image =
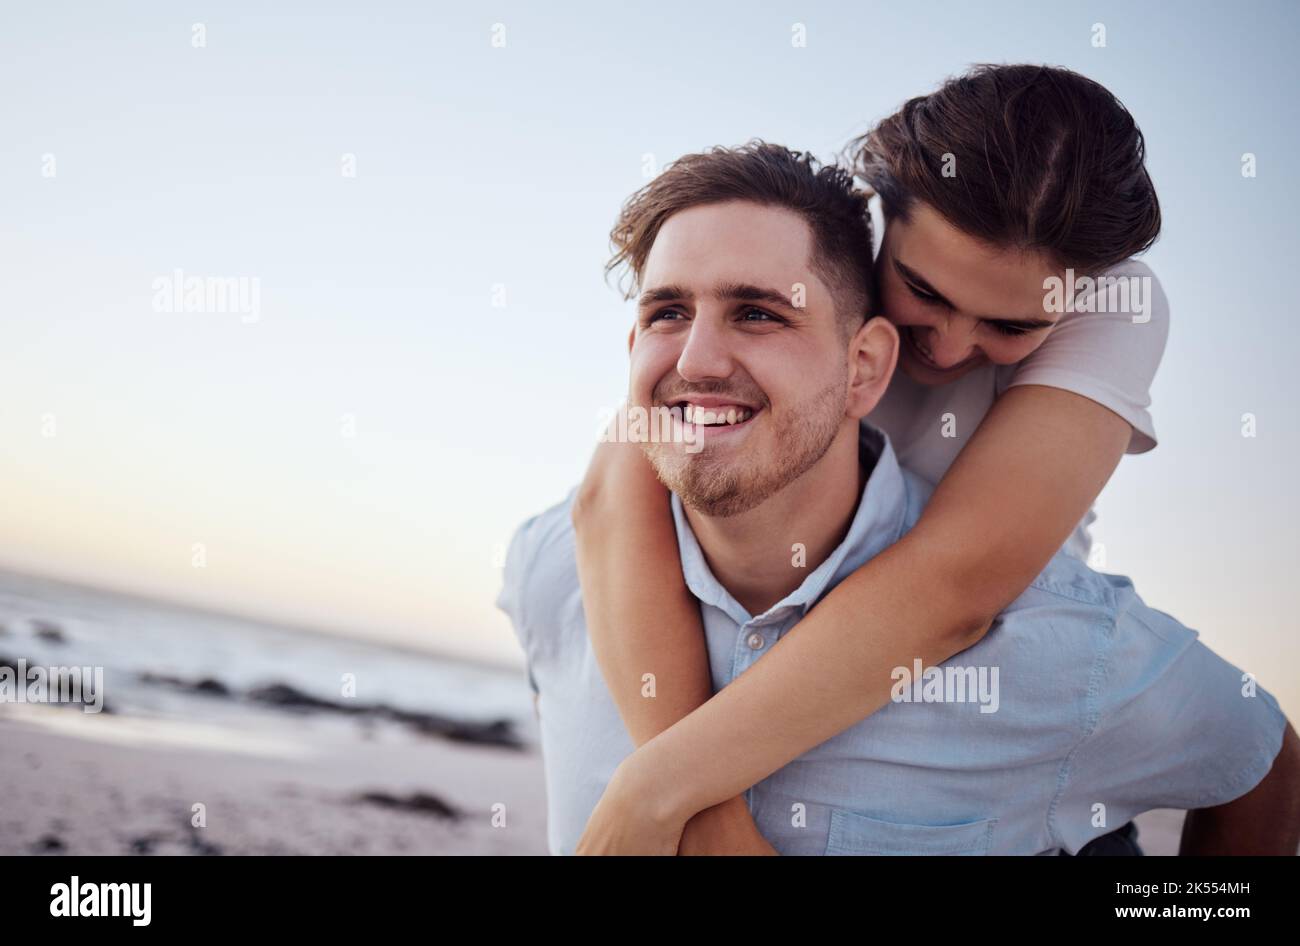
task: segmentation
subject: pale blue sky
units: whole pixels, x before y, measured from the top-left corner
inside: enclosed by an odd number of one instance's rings
[[[1147,258],[1164,282],[1174,313],[1169,345],[1152,397],[1159,449],[1124,461],[1098,507],[1108,570],[1131,574],[1147,601],[1200,629],[1213,648],[1258,674],[1293,713],[1300,712],[1294,582],[1298,443],[1293,355],[1300,332],[1291,303],[1300,183],[1290,166],[1298,147],[1295,4],[947,3],[495,4],[297,4],[272,14],[263,4],[192,2],[10,6],[0,25],[0,288],[5,302],[0,390],[0,565],[485,657],[512,659],[514,638],[494,606],[499,548],[522,518],[561,498],[583,471],[599,410],[622,396],[629,309],[601,277],[609,227],[621,201],[643,182],[642,163],[758,136],[828,156],[902,102],[977,61],[1037,61],[1073,67],[1111,87],[1144,129],[1165,216],[1165,235]],[[261,317],[153,311],[151,282],[179,267],[189,275],[259,278]],[[1241,154],[1257,154],[1258,177],[1242,179]],[[1258,437],[1240,436],[1244,412],[1257,415]],[[806,25],[807,48],[791,46],[793,24]],[[207,568],[191,567],[193,544],[206,546]],[[193,23],[206,25],[206,48],[191,46]],[[356,155],[356,178],[341,175],[343,154]],[[1106,48],[1090,44],[1097,22],[1106,24]],[[355,416],[356,437],[341,436],[344,415]],[[491,45],[496,23],[505,25],[505,47]]]

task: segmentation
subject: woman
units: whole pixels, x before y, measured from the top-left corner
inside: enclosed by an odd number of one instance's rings
[[[754,827],[743,792],[782,766],[888,703],[893,667],[940,663],[981,639],[1000,610],[1022,593],[1058,549],[1086,558],[1090,507],[1124,455],[1154,448],[1148,390],[1166,343],[1168,306],[1148,268],[1130,258],[1151,246],[1161,227],[1158,200],[1144,165],[1143,135],[1120,103],[1102,86],[1067,70],[1033,66],[982,66],[905,105],[855,144],[857,171],[880,197],[886,227],[876,259],[883,312],[898,327],[902,341],[899,372],[870,420],[889,434],[902,463],[938,485],[920,521],[904,538],[842,582],[748,671],[713,696],[699,608],[683,584],[668,496],[638,449],[599,448],[574,505],[578,560],[592,645],[637,750],[619,767],[589,822],[577,853],[775,853]],[[641,696],[645,673],[655,674],[656,699]],[[1107,277],[1078,291],[1082,277]]]

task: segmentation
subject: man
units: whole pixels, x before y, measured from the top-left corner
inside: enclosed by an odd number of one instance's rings
[[[656,181],[644,198],[663,208],[632,260],[641,298],[631,339],[630,407],[669,413],[674,436],[643,444],[661,480],[670,488],[686,585],[701,602],[715,692],[752,665],[835,584],[899,538],[916,520],[931,490],[900,468],[886,436],[863,420],[885,392],[897,358],[898,335],[885,318],[867,318],[873,289],[863,258],[863,205],[847,178],[781,148],[759,144],[688,157]],[[1059,554],[981,642],[938,668],[898,668],[895,702],[800,757],[747,791],[747,800],[759,832],[781,854],[1036,854],[1079,851],[1090,841],[1151,807],[1213,809],[1188,823],[1195,849],[1257,849],[1261,831],[1294,854],[1300,821],[1293,799],[1300,744],[1273,697],[1197,642],[1195,633],[1142,603],[1126,579],[1095,574],[1075,559]],[[634,750],[588,643],[569,512],[569,500],[523,524],[510,547],[500,604],[512,617],[538,694],[552,853],[571,853],[618,765]]]

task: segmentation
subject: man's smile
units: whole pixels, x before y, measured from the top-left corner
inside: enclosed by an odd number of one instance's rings
[[[682,424],[690,426],[698,436],[707,430],[710,438],[722,432],[746,427],[763,408],[723,398],[708,396],[698,396],[671,402],[670,407],[681,412]]]

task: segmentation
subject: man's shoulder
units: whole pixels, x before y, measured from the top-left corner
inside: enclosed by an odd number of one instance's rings
[[[518,526],[512,539],[508,555],[520,555],[529,563],[544,552],[552,553],[562,548],[573,549],[573,536],[572,509],[577,490],[573,488],[562,501],[530,517]]]
[[[1132,583],[1125,576],[1107,575],[1096,571],[1079,558],[1061,550],[1054,555],[1022,596],[1034,600],[1053,599],[1088,606],[1111,613],[1121,602],[1123,591],[1132,589]]]
[[[1161,636],[1184,643],[1186,637],[1195,638],[1197,633],[1146,605],[1127,576],[1099,572],[1077,557],[1062,550],[1057,552],[1025,591],[1004,609],[1003,615],[1046,608],[1060,612],[1062,617],[1105,628],[1108,634],[1144,632],[1161,625]],[[1171,621],[1177,630],[1163,625]]]
[[[1093,608],[1100,612],[1113,610],[1120,602],[1119,590],[1133,588],[1128,578],[1100,574],[1075,557],[1059,550],[1025,591],[1003,610],[1002,615],[1054,603],[1063,605],[1067,602]],[[900,467],[905,492],[905,507],[900,537],[912,528],[920,518],[936,487],[925,478],[904,467]]]
[[[1198,644],[1199,633],[1171,616],[1148,605],[1139,595],[1129,577],[1098,572],[1072,555],[1059,551],[1029,587],[1000,614],[993,627],[1017,639],[1019,647],[1026,648],[1046,662],[1064,658],[1087,670],[1102,704],[1131,699],[1139,692],[1158,686],[1163,675]]]
[[[503,588],[497,604],[510,615],[518,630],[531,626],[535,618],[545,620],[548,613],[553,613],[556,606],[579,591],[573,526],[571,515],[576,488],[559,503],[525,520],[515,531],[506,554],[503,573]]]
[[[1127,577],[1098,573],[1078,558],[1063,551],[1058,551],[1025,591],[1005,608],[1002,614],[1053,604],[1060,606],[1071,605],[1094,609],[1099,613],[1111,613],[1137,597]],[[936,488],[931,482],[905,467],[900,467],[904,487],[905,505],[900,536],[910,530],[918,521]]]

